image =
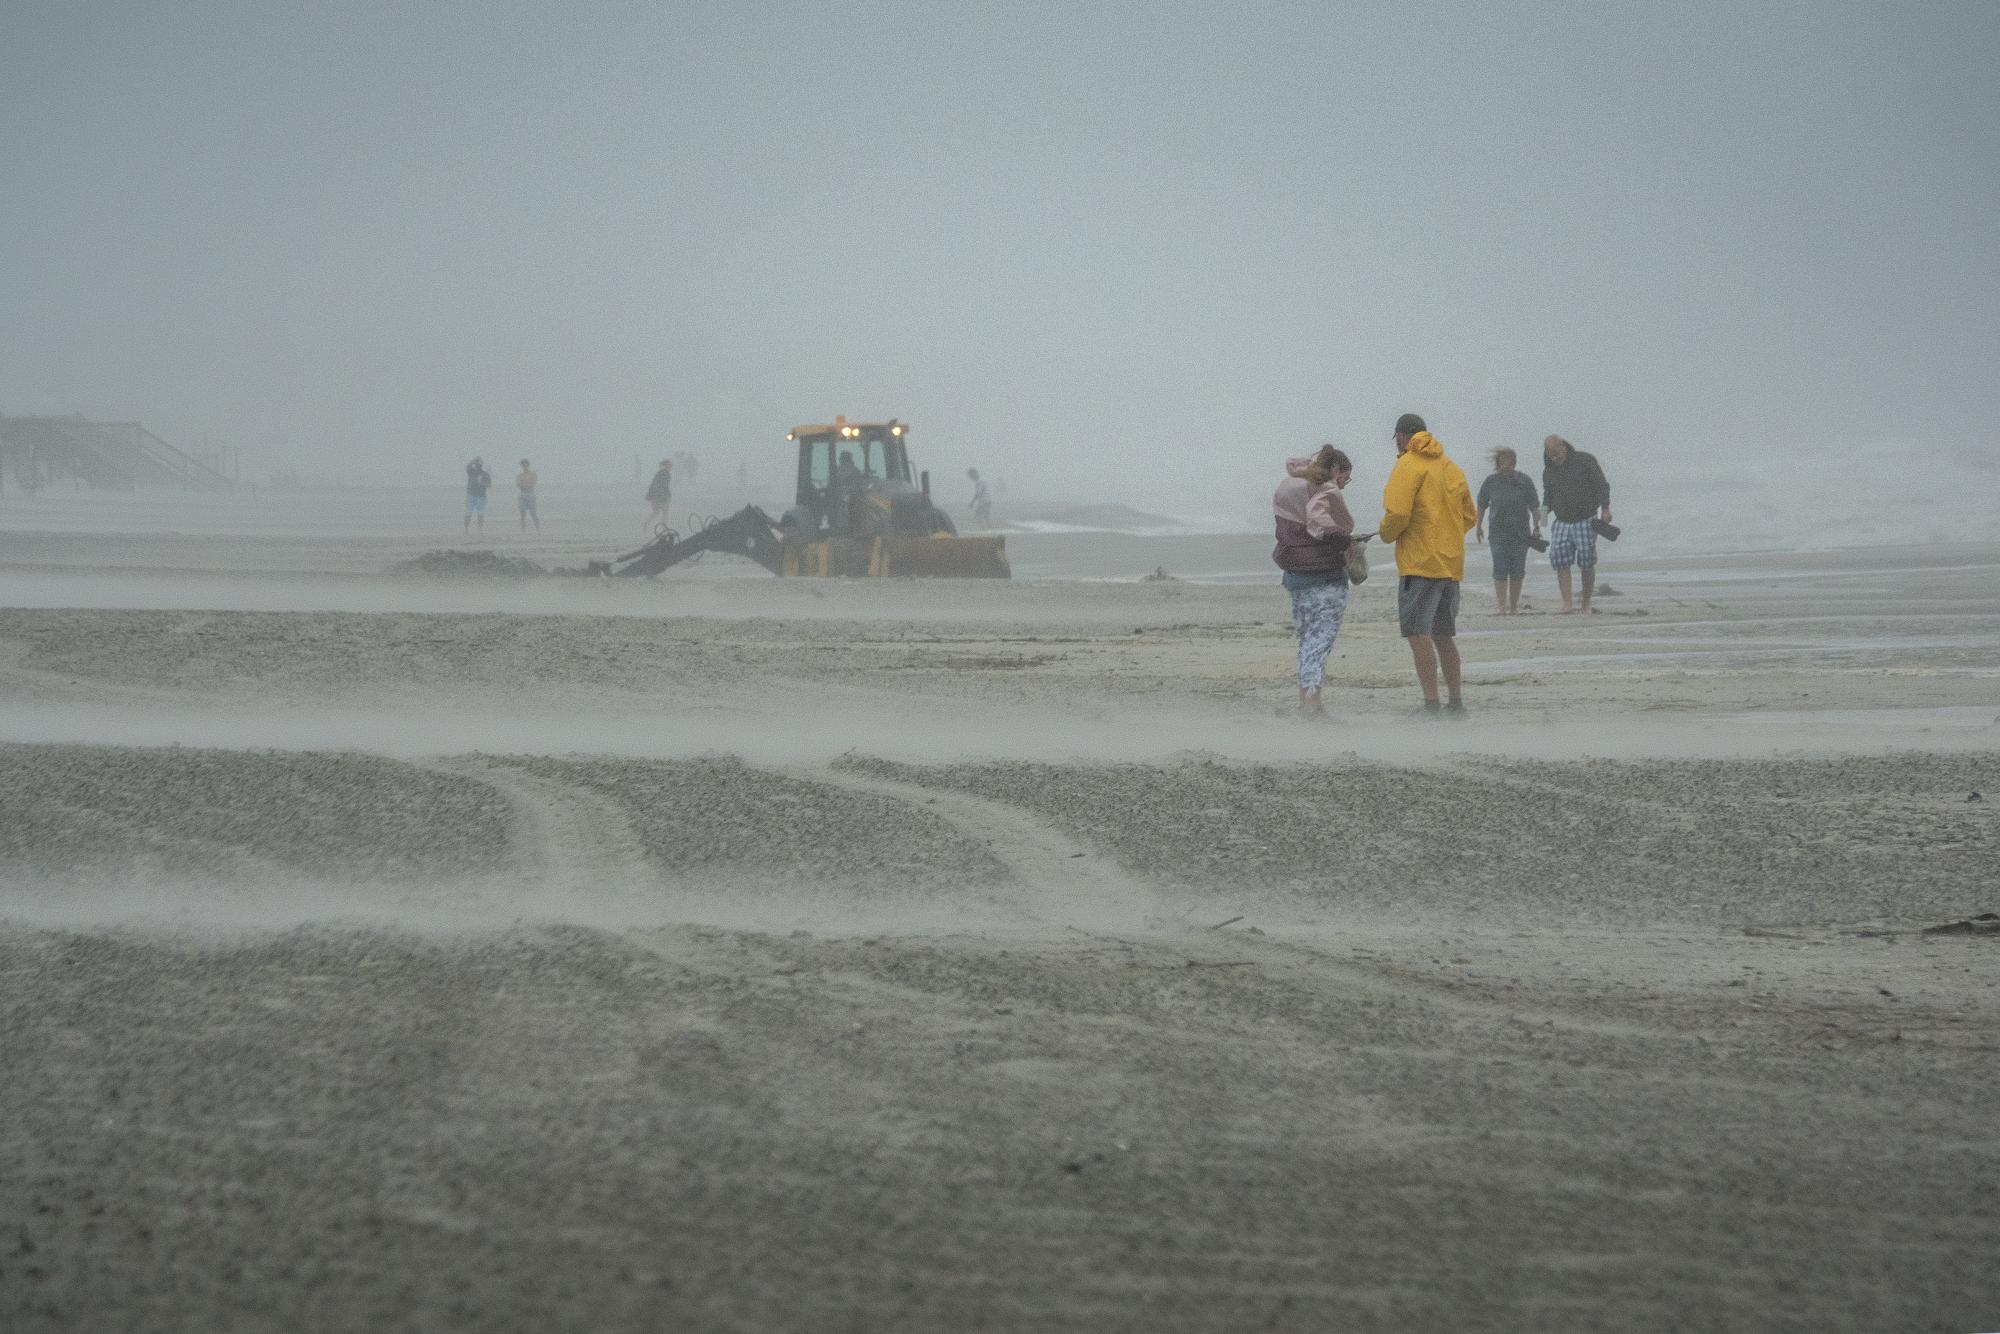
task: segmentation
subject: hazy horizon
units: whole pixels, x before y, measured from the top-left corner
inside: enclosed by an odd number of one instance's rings
[[[910,420],[919,464],[942,480],[976,464],[1030,494],[1122,498],[1143,509],[1236,514],[1267,490],[1276,460],[1326,438],[1348,444],[1380,482],[1395,414],[1421,410],[1471,472],[1482,449],[1562,432],[1639,477],[1724,467],[1733,451],[1846,467],[1878,445],[1899,461],[1942,443],[1977,466],[1995,458],[2000,98],[1991,79],[2000,8],[1987,4],[1700,4],[1664,10],[1432,3],[1386,11],[1293,5],[1076,13],[1060,7],[464,5],[306,9],[13,4],[0,75],[9,207],[0,217],[0,412],[140,420],[176,446],[238,449],[246,472],[450,480],[474,452],[608,483],[641,458],[693,448],[714,472],[783,455],[786,428],[837,414]]]

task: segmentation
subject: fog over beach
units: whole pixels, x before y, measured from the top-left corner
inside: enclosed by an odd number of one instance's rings
[[[1997,10],[1980,3],[1578,9],[1462,3],[1150,8],[457,4],[286,12],[229,0],[195,14],[119,1],[13,7],[0,78],[0,875],[0,1330],[592,1330],[2000,1330],[2000,918],[2000,380]],[[1546,556],[1530,555],[1520,615],[1497,615],[1488,547],[1466,540],[1463,717],[1423,714],[1389,549],[1350,592],[1315,722],[1301,717],[1297,632],[1273,556],[1273,494],[1289,459],[1338,444],[1358,530],[1379,526],[1397,416],[1416,410],[1478,489],[1499,446],[1538,484],[1551,432],[1602,462],[1621,535],[1602,542],[1592,615],[1564,615]],[[789,430],[882,421],[960,533],[1003,538],[1011,578],[787,577],[716,550],[645,579],[583,572],[755,506],[773,517],[838,492]],[[475,455],[492,476],[483,519],[466,500]],[[660,460],[675,462],[664,517],[645,498]],[[532,460],[537,522],[517,510],[515,473]]]

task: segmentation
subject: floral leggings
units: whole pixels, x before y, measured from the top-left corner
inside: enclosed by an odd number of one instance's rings
[[[1302,690],[1317,691],[1322,685],[1326,664],[1341,626],[1348,601],[1350,588],[1346,581],[1305,581],[1293,577],[1285,580],[1291,599],[1292,616],[1298,640],[1298,683]]]

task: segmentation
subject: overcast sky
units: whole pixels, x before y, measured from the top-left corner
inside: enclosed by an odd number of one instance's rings
[[[920,466],[985,465],[1025,490],[1201,504],[1273,477],[1275,458],[1329,439],[1383,454],[1395,415],[1421,410],[1455,455],[1561,432],[1617,460],[1944,436],[1992,449],[2000,380],[2000,3],[1456,3],[1229,5],[510,3],[0,3],[0,411],[140,419],[175,444],[233,443],[250,461],[456,480],[466,456],[535,456],[546,477],[617,478],[634,453],[775,451],[789,426],[838,414],[909,419]]]

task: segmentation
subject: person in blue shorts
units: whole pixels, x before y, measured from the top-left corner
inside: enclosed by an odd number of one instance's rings
[[[1485,479],[1477,495],[1476,540],[1489,544],[1498,613],[1518,614],[1529,542],[1540,534],[1539,501],[1534,483],[1517,469],[1517,451],[1503,447],[1492,450],[1494,472]]]
[[[475,519],[482,534],[487,502],[487,493],[491,485],[492,479],[480,458],[476,456],[467,464],[464,528],[468,534],[472,529]]]

